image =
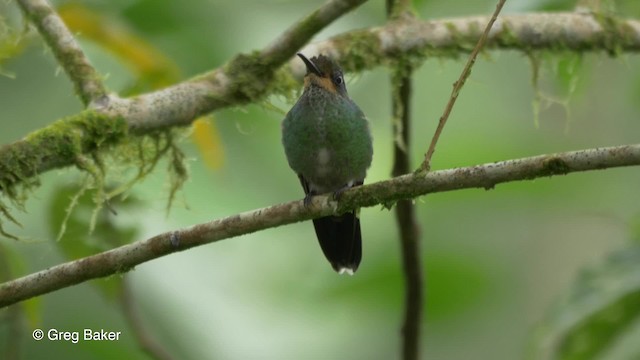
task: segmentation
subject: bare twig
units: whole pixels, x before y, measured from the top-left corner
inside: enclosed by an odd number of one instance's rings
[[[123,279],[120,297],[120,302],[126,319],[138,343],[145,352],[154,359],[163,360],[172,360],[173,358],[162,345],[155,340],[147,331],[136,307],[135,300],[128,279]]]
[[[401,352],[403,360],[416,360],[420,358],[420,339],[423,309],[423,284],[420,245],[420,233],[418,223],[415,216],[415,205],[411,199],[403,199],[396,204],[395,211],[400,240],[405,286],[405,305],[402,329],[402,348]],[[401,176],[410,172],[411,125],[412,67],[401,60],[395,67],[391,78],[392,94],[392,123],[394,135],[394,160],[392,172],[393,177]],[[387,14],[390,19],[410,18],[410,0],[387,0]]]
[[[40,295],[89,280],[127,271],[138,265],[153,259],[197,246],[274,227],[380,204],[390,205],[399,200],[413,198],[430,193],[449,191],[467,188],[481,188],[490,189],[501,183],[592,170],[626,166],[640,166],[640,144],[630,145],[545,155],[461,168],[403,175],[392,179],[358,187],[345,191],[337,205],[326,196],[316,196],[309,207],[304,206],[303,201],[295,201],[255,210],[169,232],[91,256],[58,265],[5,283],[0,285],[0,308]]]
[[[47,0],[17,0],[18,4],[29,19],[37,28],[53,52],[57,60],[74,84],[75,90],[85,106],[89,105],[93,101],[99,100],[106,95],[106,90],[97,71],[90,63],[74,37]]]
[[[466,64],[458,80],[454,83],[452,92],[443,114],[440,118],[439,122],[428,149],[423,162],[420,167],[420,171],[429,171],[430,167],[431,159],[435,150],[436,145],[461,90],[470,74],[479,52],[483,47],[489,35],[489,33],[501,10],[506,0],[499,0],[495,10],[491,18],[487,24],[475,47],[470,55]]]

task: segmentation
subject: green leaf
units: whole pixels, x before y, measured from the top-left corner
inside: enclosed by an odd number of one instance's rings
[[[615,253],[599,266],[583,272],[575,282],[570,290],[538,328],[532,351],[532,359],[593,359],[614,348],[625,333],[629,331],[633,322],[640,319],[640,246],[635,246]],[[640,343],[634,342],[635,352],[640,353]]]

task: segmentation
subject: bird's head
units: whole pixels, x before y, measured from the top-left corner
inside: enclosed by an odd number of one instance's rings
[[[311,86],[317,86],[331,93],[347,96],[347,92],[344,79],[343,73],[339,65],[328,57],[323,55],[314,56],[310,59],[298,52],[298,55],[306,65],[307,72],[304,79],[304,83],[305,89]]]

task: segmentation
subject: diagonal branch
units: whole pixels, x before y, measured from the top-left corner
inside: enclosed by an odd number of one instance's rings
[[[18,3],[25,15],[36,27],[53,52],[57,60],[74,84],[75,90],[85,106],[89,105],[93,101],[99,100],[106,95],[106,90],[97,71],[92,66],[72,34],[47,0],[17,0]]]
[[[368,0],[331,0],[295,24],[287,30],[277,39],[262,50],[260,54],[266,63],[270,63],[278,67],[291,58],[294,53],[291,51],[298,49],[307,43],[314,35],[336,19],[341,16],[367,1]]]
[[[302,201],[295,201],[237,214],[232,216],[157,235],[151,238],[116,248],[105,252],[62,264],[4,283],[0,285],[0,308],[37,296],[93,279],[125,272],[142,263],[179,251],[229,238],[247,234],[274,227],[348,211],[361,207],[367,207],[383,204],[388,206],[399,200],[413,198],[430,193],[449,191],[467,188],[478,188],[491,189],[500,183],[566,174],[576,172],[618,167],[640,165],[640,144],[636,144],[545,155],[447,170],[435,171],[426,174],[414,173],[348,190],[343,193],[338,204],[323,196],[314,197],[311,206],[305,207]]]
[[[163,90],[139,96],[130,100],[113,99],[103,110],[113,116],[119,115],[125,118],[133,131],[137,133],[145,133],[174,126],[189,125],[195,118],[215,110],[235,105],[257,102],[273,92],[291,90],[290,86],[285,89],[276,87],[282,82],[291,82],[291,75],[277,77],[276,71],[317,33],[333,21],[367,0],[329,0],[311,14],[294,24],[264,49],[248,55],[240,54],[223,66],[193,79]]]

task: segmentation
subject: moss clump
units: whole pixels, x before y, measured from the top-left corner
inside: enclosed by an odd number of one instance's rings
[[[545,174],[549,176],[556,175],[563,175],[568,173],[571,169],[569,165],[562,159],[555,157],[551,157],[543,161],[543,167],[541,171],[543,175]]]
[[[30,134],[23,140],[44,157],[53,157],[65,159],[74,159],[77,155],[96,151],[107,145],[115,144],[128,135],[128,126],[126,120],[121,117],[112,118],[92,110],[87,110],[77,115],[59,120],[44,128]]]
[[[294,78],[291,74],[290,69],[283,67],[279,69],[274,69],[272,64],[269,59],[263,58],[259,51],[255,51],[250,54],[241,54],[237,56],[226,66],[225,71],[232,80],[232,84],[230,84],[230,92],[234,102],[242,104],[251,103],[259,103],[269,94],[281,94],[288,98],[292,98],[299,87],[299,83]]]
[[[496,42],[499,47],[505,48],[509,48],[522,49],[526,54],[532,50],[531,46],[526,43],[521,41],[517,34],[513,30],[508,22],[504,22],[501,28],[500,35],[496,38]]]
[[[367,31],[354,31],[354,32],[334,38],[336,48],[346,52],[348,48],[348,56],[343,56],[340,64],[344,71],[360,71],[372,68],[378,64],[383,63],[384,58],[377,35]]]
[[[449,32],[452,39],[450,42],[456,49],[456,53],[468,52],[470,53],[475,47],[479,39],[482,35],[484,29],[481,29],[478,24],[474,22],[470,24],[468,31],[464,33],[461,32],[456,25],[450,22],[446,22],[445,26]]]
[[[273,81],[270,85],[270,89],[269,93],[276,94],[284,95],[286,99],[292,102],[295,100],[295,96],[299,90],[300,86],[299,82],[292,76],[290,69],[284,67],[275,72],[275,76]]]
[[[609,55],[614,57],[624,52],[624,49],[634,45],[635,30],[622,20],[611,14],[601,12],[597,12],[593,14],[595,20],[600,24],[603,29],[603,34],[601,39],[598,39],[600,43],[604,46]]]
[[[23,139],[0,148],[0,190],[5,200],[0,200],[0,213],[3,218],[17,224],[16,219],[11,216],[6,200],[19,209],[23,209],[27,196],[28,191],[39,184],[37,176],[40,171],[51,169],[74,164],[83,171],[89,173],[94,180],[94,187],[102,194],[105,172],[105,165],[101,154],[103,150],[117,143],[121,143],[128,135],[128,125],[125,119],[121,117],[111,117],[92,110],[86,110],[77,115],[61,119],[44,128],[31,133]],[[0,234],[8,237],[15,238],[5,232],[0,218]],[[106,197],[101,195],[101,200]]]
[[[23,139],[0,148],[0,191],[13,202],[23,203],[18,197],[17,184],[28,187],[32,185],[37,185],[37,180],[31,180],[42,169],[50,169],[74,163],[79,155],[93,153],[107,145],[117,142],[127,135],[127,122],[122,118],[113,118],[91,111],[86,111],[75,116],[59,120],[48,126],[32,133]]]
[[[256,102],[266,95],[269,89],[269,85],[272,81],[274,77],[274,72],[271,66],[263,59],[258,51],[255,51],[250,54],[241,54],[235,57],[227,66],[225,70],[233,82],[230,86],[232,96],[241,103]]]

